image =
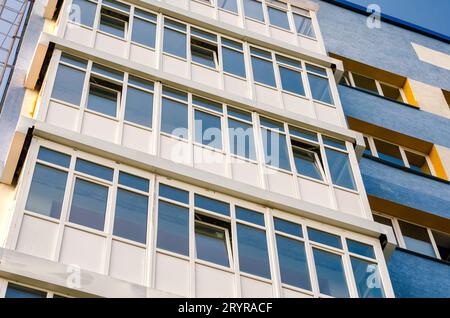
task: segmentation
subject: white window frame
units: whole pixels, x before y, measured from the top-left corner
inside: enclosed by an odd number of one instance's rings
[[[227,228],[216,225],[203,221],[195,220],[194,223],[194,230],[195,228],[195,224],[200,224],[207,227],[220,230],[224,232],[225,236],[225,242],[227,254],[230,269],[234,267],[233,260],[231,244],[231,240],[230,236],[229,231]],[[210,263],[208,261],[202,260],[198,258],[197,253],[197,246],[196,244],[195,253],[195,257],[198,261],[199,260]],[[196,232],[195,234],[194,232],[194,238],[195,236]],[[203,215],[203,213],[199,213],[201,214]],[[207,216],[207,214],[204,214],[205,215]]]

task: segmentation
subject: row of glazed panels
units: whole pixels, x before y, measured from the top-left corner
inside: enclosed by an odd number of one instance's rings
[[[153,174],[129,166],[41,140],[34,140],[22,180],[17,207],[19,214],[10,247],[19,251],[93,271],[183,296],[218,297],[290,297],[383,297],[390,295],[389,282],[380,244],[377,240],[290,214]]]
[[[224,90],[224,94],[238,98],[247,98],[262,104],[293,112],[341,126],[346,124],[340,107],[338,93],[331,69],[324,68],[292,57],[233,38],[227,37],[165,16],[139,11],[134,11],[135,18],[132,27],[132,32],[127,35],[123,31],[116,31],[117,23],[112,23],[98,16],[103,11],[96,9],[91,21],[82,23],[92,23],[93,28],[80,24],[68,23],[66,28],[61,29],[61,36],[71,41],[94,48],[139,64],[164,71],[164,72],[214,88]],[[87,16],[81,10],[81,17]]]
[[[257,113],[222,103],[164,85],[159,82],[153,82],[88,61],[63,54],[60,59],[50,66],[35,117],[41,120],[57,126],[167,159],[273,191],[360,216],[367,217],[360,193],[363,188],[352,144],[270,118],[261,116]]]
[[[281,41],[291,45],[299,46],[318,53],[325,53],[320,34],[319,27],[315,13],[311,11],[277,1],[241,0],[211,0],[207,1],[185,0],[161,1],[174,6],[173,10],[178,12],[179,7],[219,21],[230,24],[234,27],[243,28],[258,35],[270,37],[277,41]],[[97,28],[102,31],[111,33],[123,39],[129,38],[134,33],[141,35],[147,25],[144,19],[155,15],[153,11],[124,2],[109,0],[98,1],[92,0],[71,0],[63,5],[70,8],[69,21],[91,28]],[[196,16],[199,20],[204,21],[204,17]],[[205,2],[214,2],[212,7]],[[96,22],[96,14],[100,16]]]

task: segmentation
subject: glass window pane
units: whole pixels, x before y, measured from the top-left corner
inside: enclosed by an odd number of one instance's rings
[[[213,42],[217,42],[217,35],[205,31],[194,27],[191,27],[191,35],[208,40]]]
[[[199,44],[195,44],[191,43],[191,55],[192,61],[212,68],[216,68],[216,66],[215,51],[206,47],[203,45],[201,45],[200,41],[194,41],[198,43]]]
[[[75,170],[84,173],[100,178],[110,181],[112,181],[113,175],[113,169],[100,165],[94,163],[80,158],[78,158],[76,162]]]
[[[363,256],[375,259],[375,255],[374,251],[373,246],[356,241],[349,239],[346,240],[349,252],[357,254]]]
[[[115,117],[117,114],[117,108],[118,104],[119,92],[118,91],[94,84],[91,84],[89,88],[89,93],[88,97],[87,108],[104,114],[110,116]]]
[[[340,249],[342,249],[342,243],[340,237],[326,232],[311,228],[308,228],[308,234],[309,240],[326,245],[334,247]]]
[[[319,142],[318,141],[317,133],[306,130],[303,129],[290,126],[289,127],[289,132],[293,135],[301,138],[310,140],[315,142]]]
[[[147,221],[148,197],[121,189],[117,189],[117,197],[114,221],[114,227],[113,234],[125,238],[145,244],[146,242]]]
[[[251,59],[252,60],[252,64],[254,81],[274,87],[276,86],[273,65],[271,61],[264,60],[253,56]]]
[[[205,224],[196,222],[195,225],[195,237],[197,258],[203,260],[207,261],[224,266],[229,267],[229,259],[226,238],[225,230],[214,227],[209,226]]]
[[[349,159],[347,154],[330,149],[326,147],[326,153],[333,183],[333,184],[341,186],[350,189],[355,190],[357,189]]]
[[[157,15],[150,12],[145,11],[137,8],[135,8],[134,12],[135,16],[136,16],[155,22],[157,22]]]
[[[220,201],[210,198],[197,194],[195,194],[195,205],[196,207],[215,212],[221,214],[229,216],[230,214],[230,207],[228,203]]]
[[[197,110],[195,110],[195,141],[202,144],[218,149],[222,149],[222,141],[221,122],[221,118],[217,116]]]
[[[177,188],[162,184],[160,184],[159,187],[159,196],[187,204],[189,204],[189,192]]]
[[[112,78],[121,81],[123,80],[124,74],[123,72],[101,65],[94,63],[93,62],[92,71],[93,72]]]
[[[306,67],[307,71],[315,73],[323,76],[326,77],[327,75],[326,69],[315,65],[310,64],[306,64]]]
[[[264,22],[264,16],[263,12],[262,3],[255,0],[244,0],[244,7],[245,17],[251,18],[260,21]]]
[[[281,132],[284,132],[284,127],[283,123],[278,122],[267,118],[265,117],[260,117],[260,124],[265,127],[275,129]]]
[[[163,52],[171,54],[184,58],[187,56],[186,51],[187,44],[186,39],[186,34],[172,30],[173,29],[164,28]]]
[[[187,102],[188,100],[188,94],[184,92],[168,87],[164,86],[162,92],[164,96],[166,96],[181,100],[182,101]]]
[[[337,148],[343,150],[347,151],[346,143],[343,141],[333,138],[324,136],[323,139],[324,144],[329,146]]]
[[[46,298],[47,293],[43,291],[41,291],[26,287],[10,283],[8,283],[8,286],[5,294],[5,298]]]
[[[328,79],[317,76],[313,74],[308,73],[308,77],[310,85],[313,98],[313,99],[324,102],[330,104],[334,104],[333,98],[331,92]]]
[[[407,249],[421,254],[427,255],[431,257],[436,257],[433,247],[431,243],[430,238],[426,229],[422,227],[399,220],[400,229]]]
[[[63,201],[67,178],[67,173],[62,171],[39,164],[36,164],[31,184],[25,209],[34,212],[47,216],[59,219],[61,212]]]
[[[252,116],[250,112],[243,111],[239,109],[233,108],[235,107],[228,106],[227,108],[227,112],[228,116],[232,116],[246,121],[252,122]]]
[[[343,266],[342,258],[338,255],[314,248],[313,251],[315,265],[317,273],[317,277],[319,282],[320,293],[339,298],[348,298],[349,294],[345,276]]]
[[[105,5],[111,6],[111,7],[128,12],[129,12],[130,8],[128,5],[116,1],[110,0],[104,0],[101,2]]]
[[[258,225],[265,226],[264,215],[261,213],[237,206],[236,207],[236,218],[240,219],[241,220],[253,223]]]
[[[305,96],[305,93],[303,85],[301,73],[284,67],[279,66],[280,75],[281,79],[282,87],[283,90],[294,93],[300,95]]]
[[[113,11],[103,8],[102,7],[101,13],[99,29],[102,31],[118,37],[123,38],[125,34],[126,25],[128,21],[128,17],[121,14],[116,13]]]
[[[281,219],[274,217],[274,222],[275,230],[278,231],[286,233],[294,236],[303,237],[303,234],[301,225]]]
[[[65,53],[61,53],[60,61],[65,63],[69,64],[85,69],[87,68],[88,61],[71,55]]]
[[[80,179],[76,179],[74,188],[69,220],[70,222],[96,229],[102,231],[104,228],[105,217],[108,194],[108,187],[97,184]]]
[[[374,138],[374,142],[378,153],[379,158],[390,162],[396,164],[403,166],[404,166],[404,162],[400,152],[400,150],[398,146],[379,140]]]
[[[154,88],[154,83],[135,76],[129,75],[128,82],[128,84],[140,87],[152,91]]]
[[[177,22],[177,21],[172,20],[165,18],[164,21],[164,25],[168,27],[172,28],[185,32],[187,31],[187,27],[185,24]]]
[[[156,30],[156,24],[147,21],[139,18],[135,17],[133,21],[133,25],[132,36],[131,40],[133,41],[152,48],[155,48]]]
[[[355,73],[352,73],[354,82],[356,87],[367,90],[371,92],[378,94],[378,88],[377,88],[375,80]]]
[[[159,201],[158,210],[158,224],[157,247],[163,249],[187,256],[189,255],[189,210],[186,208],[177,206],[163,201]]]
[[[287,13],[286,12],[272,7],[268,7],[268,12],[269,16],[270,24],[288,30],[290,30]]]
[[[76,105],[80,104],[83,87],[84,83],[85,73],[84,71],[77,70],[67,66],[59,64],[53,88],[51,97],[60,100]]]
[[[351,262],[357,288],[359,297],[362,298],[384,298],[385,296],[383,286],[381,280],[380,274],[377,265],[357,258],[351,257]]]
[[[152,127],[153,101],[153,94],[134,88],[129,86],[127,90],[126,102],[125,113],[125,120],[148,127]]]
[[[265,231],[244,225],[238,223],[237,228],[237,232],[239,256],[240,271],[252,274],[270,279],[271,277]]]
[[[304,243],[280,235],[276,235],[277,249],[282,283],[291,285],[300,288],[311,290],[311,285],[305,250]]]
[[[285,135],[282,135],[272,131],[262,128],[261,130],[264,149],[265,159],[265,163],[272,166],[291,171]]]
[[[245,64],[244,57],[243,53],[224,47],[222,47],[223,65],[223,67],[224,71],[245,78],[246,76]]]
[[[256,154],[254,137],[253,130],[253,126],[249,124],[229,118],[228,121],[229,137],[230,145],[230,149],[233,154],[247,158],[252,160],[256,160]]]
[[[383,84],[384,83],[380,83],[380,85],[382,89],[384,97],[386,97],[395,100],[399,102],[404,102],[404,101],[400,92],[400,89],[398,88]]]
[[[135,176],[124,172],[120,172],[119,177],[119,184],[139,190],[146,192],[150,191],[149,190],[149,181],[146,179]]]
[[[186,105],[175,101],[164,98],[162,98],[162,104],[161,127],[161,131],[167,133],[183,138],[188,139],[188,109]]]
[[[445,261],[450,261],[450,235],[445,234],[441,232],[438,232],[433,230],[432,233],[440,255],[441,259]]]
[[[237,0],[218,0],[218,6],[219,8],[234,12],[235,13],[239,12],[238,11],[237,6]]]
[[[71,156],[70,156],[66,154],[43,147],[40,147],[37,159],[44,161],[52,163],[63,167],[68,168],[70,164]]]
[[[314,29],[311,18],[296,14],[294,14],[294,20],[296,28],[297,33],[300,34],[314,38],[316,37],[315,34]]]
[[[313,178],[319,180],[323,180],[323,177],[320,166],[321,164],[316,157],[317,156],[315,152],[306,150],[298,147],[293,146],[293,152],[294,160],[297,172],[299,174]]]
[[[94,22],[96,13],[97,4],[89,1],[83,0],[73,0],[71,7],[71,14],[69,14],[69,20],[73,22],[82,24],[89,27],[93,27]]]
[[[431,171],[428,164],[425,156],[407,151],[405,149],[405,154],[407,158],[410,168],[418,172],[425,173],[425,174],[432,175]]]
[[[198,106],[201,106],[208,109],[218,112],[222,113],[223,109],[222,108],[222,104],[197,96],[193,96],[193,98],[192,103]]]

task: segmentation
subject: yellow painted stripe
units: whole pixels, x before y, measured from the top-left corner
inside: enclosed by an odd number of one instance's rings
[[[440,178],[448,181],[449,180],[447,174],[440,158],[438,150],[434,144],[433,147],[429,155],[431,161],[434,167],[436,174],[436,176]]]
[[[419,108],[419,105],[414,95],[409,79],[406,79],[405,83],[404,84],[403,90],[407,99],[408,104],[409,104],[412,106]]]

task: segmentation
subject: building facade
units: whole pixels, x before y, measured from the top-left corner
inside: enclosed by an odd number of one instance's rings
[[[447,173],[450,163],[445,132],[449,127],[445,111],[424,85],[436,85],[448,71],[421,80],[400,70],[396,71],[356,57],[362,52],[340,51],[346,36],[331,34],[339,18],[333,13],[361,16],[322,1],[198,0],[147,0],[125,1],[103,0],[35,0],[0,117],[0,296],[75,297],[389,297],[406,295],[414,289],[406,269],[412,257],[420,258],[430,275],[449,269],[445,261],[445,243],[449,214]],[[357,88],[359,67],[364,63],[363,68],[390,75],[389,80],[373,78],[378,91],[370,93]],[[404,167],[398,162],[387,164],[381,144],[390,149],[398,147]],[[429,236],[428,257],[419,256],[426,243],[413,235],[424,229]],[[410,75],[398,91],[403,103],[379,96],[391,97],[401,79]],[[435,280],[431,290],[445,297],[446,284]],[[418,120],[431,129],[400,125],[393,115],[406,123]],[[429,58],[429,50],[419,48],[424,60]],[[416,194],[428,191],[425,199]],[[410,72],[424,73],[411,66]]]
[[[435,37],[432,33],[425,33],[410,29],[407,25],[396,25],[383,21],[378,29],[365,27],[368,17],[354,8],[338,6],[330,1],[319,1],[321,8],[318,15],[327,51],[330,55],[343,61],[345,72],[338,88],[345,114],[350,128],[364,134],[366,149],[359,163],[374,219],[393,228],[396,235],[397,248],[387,261],[391,280],[396,297],[450,297],[450,185],[449,181],[450,171],[450,49],[448,39]]]

